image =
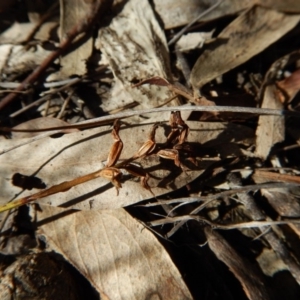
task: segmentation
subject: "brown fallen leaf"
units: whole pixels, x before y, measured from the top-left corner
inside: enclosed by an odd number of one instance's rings
[[[283,92],[280,98],[282,103],[290,103],[299,91],[300,89],[300,69],[299,69],[294,72],[288,77],[282,80],[277,82],[276,84],[281,91]]]
[[[169,255],[151,232],[145,228],[122,209],[110,211],[73,211],[42,205],[36,212],[37,222],[39,226],[38,233],[46,241],[48,251],[54,251],[60,254],[83,274],[99,292],[101,299],[148,299],[152,298],[167,299],[188,299],[192,298],[180,274],[174,265]]]
[[[215,231],[208,227],[205,228],[205,233],[209,247],[215,254],[219,260],[226,264],[231,271],[240,282],[248,298],[252,300],[264,300],[271,299],[270,292],[267,287],[267,283],[265,278],[263,274],[259,268],[255,265],[248,261],[245,257],[241,257],[225,239]]]
[[[255,6],[240,15],[221,32],[215,42],[208,46],[207,48],[200,56],[192,69],[190,81],[194,89],[200,88],[207,83],[219,76],[236,67],[245,62],[255,55],[259,53],[284,35],[290,30],[296,26],[300,19],[300,14],[286,14],[259,6]]]
[[[284,174],[266,171],[264,171],[257,169],[259,170],[255,170],[254,174],[252,176],[256,183],[270,182],[271,181],[280,182],[295,183],[300,184],[300,176],[297,176],[288,174]]]
[[[83,75],[87,73],[86,63],[87,59],[91,56],[93,48],[93,40],[91,35],[86,40],[74,49],[60,58],[60,62],[61,68],[59,72],[53,73],[48,77],[48,81],[55,80],[59,80],[67,78],[73,75]],[[63,40],[65,36],[82,18],[86,16],[86,13],[90,8],[92,4],[88,1],[75,0],[60,0],[60,39]],[[75,39],[75,42],[79,40],[83,37],[85,33],[83,33]]]
[[[256,144],[255,155],[264,159],[266,159],[270,152],[272,148],[275,144],[283,141],[285,137],[285,128],[284,117],[276,116],[269,117],[259,116],[258,126],[256,132]],[[262,108],[271,108],[282,109],[282,105],[278,97],[277,89],[274,84],[266,87],[263,100]]]

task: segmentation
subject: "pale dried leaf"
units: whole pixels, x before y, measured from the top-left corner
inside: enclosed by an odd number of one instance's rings
[[[176,45],[176,49],[182,52],[186,52],[194,49],[201,48],[202,48],[204,43],[210,39],[212,38],[212,33],[213,35],[214,30],[213,30],[209,32],[198,32],[190,33],[186,35],[183,35],[178,41]]]
[[[288,270],[288,268],[274,251],[273,249],[264,248],[264,249],[256,259],[260,267],[264,273],[266,275],[271,277],[275,275],[278,272]]]
[[[291,13],[300,13],[300,3],[299,1],[291,0],[284,0],[286,1],[278,0],[255,0],[256,3],[263,6],[271,8],[275,10]]]
[[[256,146],[255,155],[262,158],[266,159],[270,152],[272,148],[275,144],[284,140],[285,134],[284,117],[276,116],[272,116],[268,117],[264,116],[260,116],[259,118],[257,131],[256,132]],[[262,108],[282,109],[282,105],[280,101],[277,96],[277,91],[275,86],[271,85],[266,87],[262,104]]]
[[[43,60],[48,56],[51,51],[46,50],[39,45],[27,51],[23,46],[19,45],[0,45],[0,69],[1,73],[23,73],[31,70],[42,63]]]
[[[224,29],[219,35],[215,42],[208,46],[208,49],[203,52],[195,64],[191,73],[191,83],[194,88],[199,88],[210,81],[245,62],[255,55],[259,53],[267,47],[283,36],[294,27],[300,21],[300,15],[290,15],[268,9],[259,6],[255,6],[242,14]]]
[[[59,72],[50,75],[47,79],[49,81],[54,80],[58,80],[67,78],[73,75],[83,75],[87,73],[86,64],[87,59],[91,56],[93,48],[93,40],[91,36],[89,38],[74,49],[63,56],[60,59],[61,68]],[[65,35],[77,24],[86,16],[87,11],[89,11],[92,4],[93,3],[89,1],[75,0],[60,0],[60,14],[61,18],[60,23],[60,40],[65,39]],[[81,38],[85,33],[79,35],[75,41]]]
[[[77,268],[92,284],[100,294],[101,299],[191,299],[191,295],[184,283],[180,274],[167,253],[151,232],[145,228],[122,209],[110,211],[84,211],[78,212],[66,211],[60,208],[55,208],[44,205],[37,212],[37,222],[41,224],[38,231],[46,240],[48,252],[52,250],[63,255],[65,259]]]
[[[5,203],[21,191],[21,189],[12,185],[10,181],[14,173],[20,173],[24,175],[34,175],[40,178],[48,187],[99,170],[107,160],[108,153],[113,141],[111,134],[111,127],[102,127],[69,134],[59,138],[52,138],[48,137],[17,148],[0,156],[1,167],[0,172],[1,204]],[[138,179],[131,179],[127,177],[118,197],[115,189],[107,179],[99,178],[72,188],[68,191],[47,197],[38,201],[56,206],[61,205],[81,209],[111,209],[126,206],[154,196],[141,186]],[[211,162],[199,162],[198,168],[182,173],[170,160],[168,164],[154,155],[139,161],[146,170],[149,168],[152,174],[160,179],[150,178],[149,183],[153,192],[157,196],[177,189],[189,183],[202,173]],[[229,145],[235,145],[229,141],[243,140],[252,136],[252,131],[247,128],[233,124],[192,122],[185,122],[191,128],[188,141],[202,144],[209,142],[210,146],[221,144],[220,151],[224,150],[231,151]],[[145,142],[150,131],[152,124],[127,128],[121,127],[120,136],[124,144],[121,159],[131,158]],[[167,133],[162,128],[158,128],[156,138],[158,143],[166,142]],[[19,144],[19,140],[3,140],[2,149],[9,148]],[[233,150],[229,155],[239,155],[237,145],[237,149]],[[34,192],[24,191],[21,196],[29,195]]]
[[[107,102],[102,104],[102,108],[106,111],[109,111],[132,102],[133,101],[140,103],[138,109],[159,106],[173,95],[166,87],[149,86],[147,85],[134,88],[131,86],[138,81],[155,76],[159,76],[167,79],[171,78],[168,49],[165,36],[156,19],[151,6],[147,0],[131,0],[126,3],[123,9],[112,21],[108,27],[100,28],[97,45],[103,53],[113,72],[116,82],[111,93],[111,98]]]
[[[33,29],[34,27],[35,29],[36,24],[32,23],[21,23],[15,22],[10,28],[3,32],[0,36],[0,44],[15,44],[24,42]],[[50,39],[51,35],[51,31],[55,29],[58,25],[58,23],[56,22],[45,22],[47,23],[43,23],[37,32],[34,36],[34,39],[43,42],[43,41],[47,41]]]
[[[70,268],[60,260],[48,253],[39,252],[35,253],[33,252],[25,255],[18,255],[8,263],[8,260],[2,260],[1,268],[0,297],[1,300],[23,299],[38,300],[57,300],[62,299],[75,300],[82,299],[80,287],[72,275]]]
[[[168,29],[188,24],[192,20],[198,17],[202,13],[217,2],[216,0],[205,1],[193,0],[184,1],[172,0],[166,0],[162,1],[158,0],[154,0],[155,8],[157,12],[162,19],[165,29]],[[251,0],[242,1],[236,0],[223,0],[218,7],[202,18],[201,21],[207,21],[221,17],[226,15],[235,14],[238,12],[251,6],[255,1]]]

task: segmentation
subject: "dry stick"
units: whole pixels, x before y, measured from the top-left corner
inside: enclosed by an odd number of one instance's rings
[[[86,128],[91,128],[110,123],[116,119],[122,119],[138,115],[142,115],[152,113],[171,111],[190,111],[213,112],[229,112],[244,113],[260,115],[279,116],[291,116],[300,118],[300,112],[294,111],[289,111],[273,109],[261,108],[246,107],[230,106],[173,106],[167,107],[153,108],[133,111],[133,110],[128,111],[117,114],[105,116],[84,121],[74,124],[70,125],[32,130],[29,132],[41,132],[53,130],[57,130],[77,128],[81,129]],[[1,130],[7,132],[15,131],[16,132],[28,132],[28,130],[14,129],[9,128],[5,127],[0,127]]]
[[[101,7],[102,1],[97,0],[91,7],[91,10],[86,17],[85,17],[68,32],[60,44],[57,50],[53,52],[44,60],[42,64],[35,69],[16,89],[1,100],[0,105],[0,110],[16,99],[18,95],[18,92],[22,91],[35,82],[42,75],[55,59],[59,57],[71,44],[74,39],[81,33],[87,30],[93,23],[96,18]]]
[[[20,132],[46,132],[46,133],[33,137],[25,141],[21,141],[20,144],[14,146],[9,148],[3,149],[0,151],[0,155],[4,153],[8,152],[19,147],[41,139],[47,136],[58,133],[62,130],[75,128],[80,129],[96,127],[103,125],[109,124],[116,119],[122,119],[137,115],[142,115],[152,113],[162,112],[169,111],[190,111],[223,112],[230,112],[245,113],[261,115],[280,116],[289,116],[300,117],[300,112],[292,111],[288,111],[272,109],[268,109],[245,107],[221,106],[175,106],[171,107],[154,108],[134,111],[132,110],[124,112],[118,114],[105,116],[81,122],[71,125],[56,127],[52,127],[34,130],[21,130],[13,129],[5,127],[0,127],[0,130],[6,132],[13,132],[11,131]]]

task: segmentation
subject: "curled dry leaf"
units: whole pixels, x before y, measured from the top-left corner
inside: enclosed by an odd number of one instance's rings
[[[299,92],[300,88],[300,69],[298,69],[294,72],[288,77],[276,83],[276,84],[280,89],[280,90],[284,92],[280,96],[280,98],[282,103],[290,103],[298,92]]]
[[[13,186],[10,180],[15,173],[20,173],[27,176],[32,175],[39,178],[49,187],[99,170],[103,168],[112,144],[111,127],[102,127],[79,132],[70,133],[59,138],[48,137],[22,146],[0,156],[0,162],[2,166],[0,172],[1,204],[7,203],[13,197],[21,192],[20,188]],[[108,178],[98,178],[72,188],[66,191],[41,199],[41,203],[47,203],[56,206],[60,205],[81,209],[111,209],[126,206],[153,197],[152,193],[140,185],[138,178],[134,178],[125,174],[123,186],[118,197]],[[159,159],[155,154],[148,157],[140,159],[139,163],[150,176],[148,183],[152,191],[156,196],[164,194],[182,187],[190,182],[200,175],[211,162],[201,162],[200,156],[198,166],[185,172],[175,167],[174,162]],[[233,124],[219,123],[186,122],[190,129],[188,141],[200,145],[206,143],[210,146],[223,145],[217,147],[221,153],[225,148],[228,152],[231,144],[237,147],[227,154],[234,155],[240,155],[238,146],[230,141],[240,141],[253,136],[252,130],[245,127]],[[131,158],[144,144],[153,124],[143,125],[126,128],[121,127],[119,134],[124,144],[120,160]],[[156,143],[165,143],[168,135],[161,127],[156,130]],[[1,143],[3,148],[10,148],[19,144],[18,140],[5,140]],[[32,194],[26,190],[21,196],[26,196]]]
[[[46,241],[49,251],[53,250],[61,254],[84,275],[99,292],[101,299],[148,299],[152,298],[165,299],[188,299],[192,298],[179,273],[168,254],[150,231],[145,228],[122,209],[110,211],[84,211],[78,212],[42,205],[40,210],[36,211],[37,221],[39,226],[38,234],[43,236]]]
[[[270,152],[272,148],[275,144],[283,141],[285,137],[284,117],[277,116],[273,116],[269,118],[264,116],[260,116],[256,133],[256,146],[255,155],[262,158],[266,159]],[[266,87],[263,100],[262,108],[282,109],[282,105],[278,97],[277,88],[273,85],[271,85]]]
[[[201,55],[198,59],[192,70],[190,79],[192,86],[196,89],[201,87],[210,81],[245,62],[255,55],[259,53],[284,35],[289,31],[296,26],[300,19],[300,15],[286,14],[259,6],[255,6],[246,11],[238,17],[221,32],[215,42],[210,45]]]

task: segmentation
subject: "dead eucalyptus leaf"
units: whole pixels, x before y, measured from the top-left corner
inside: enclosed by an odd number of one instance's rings
[[[63,56],[60,59],[61,68],[59,72],[50,75],[47,80],[59,80],[67,78],[73,75],[83,75],[87,73],[86,64],[87,59],[91,56],[93,48],[93,40],[91,36],[90,37]],[[86,12],[89,11],[92,4],[93,3],[89,1],[75,0],[60,0],[60,40],[65,39],[65,34],[69,32],[76,24],[86,16]],[[79,40],[83,37],[85,33],[82,33],[75,41],[75,42]]]
[[[22,74],[25,72],[33,70],[36,67],[41,64],[44,59],[48,56],[51,51],[46,50],[39,45],[27,51],[22,45],[15,45],[7,44],[0,46],[0,71],[7,74],[14,73]]]
[[[280,99],[282,103],[290,103],[299,91],[300,89],[300,69],[298,69],[294,72],[288,77],[276,83],[276,85],[281,89],[279,90],[283,91],[282,95],[280,95]]]
[[[300,15],[290,14],[286,14],[259,6],[254,6],[239,16],[222,31],[214,43],[210,44],[204,52],[200,56],[192,69],[190,81],[194,89],[200,88],[205,84],[219,76],[236,67],[245,62],[255,55],[259,53],[267,47],[283,36],[294,27],[300,21]]]
[[[171,79],[172,77],[170,69],[168,48],[165,36],[157,21],[149,1],[145,0],[130,0],[124,6],[122,11],[116,16],[113,19],[109,26],[100,29],[96,46],[100,49],[110,66],[114,74],[115,82],[109,101],[102,104],[102,108],[106,111],[109,111],[130,103],[134,101],[139,103],[138,109],[158,106],[174,95],[166,87],[148,86],[132,87],[133,84],[143,79],[155,76]]]
[[[226,264],[231,271],[240,282],[248,298],[252,300],[265,300],[270,299],[270,293],[267,287],[266,281],[260,269],[255,265],[249,262],[245,257],[241,257],[225,239],[215,231],[208,227],[205,228],[205,233],[209,247],[215,254],[219,260]]]
[[[268,117],[260,116],[256,133],[256,146],[255,155],[262,158],[266,159],[270,152],[272,148],[275,144],[284,140],[285,136],[285,132],[284,117],[276,116]],[[277,90],[274,84],[266,87],[263,101],[262,108],[282,109],[283,107],[278,97]]]
[[[10,180],[15,173],[38,177],[49,187],[96,171],[102,168],[107,159],[108,153],[113,141],[111,134],[112,127],[102,127],[68,134],[58,138],[47,137],[17,148],[0,156],[0,163],[2,167],[0,171],[1,204],[7,203],[14,196],[19,194],[22,190],[12,185]],[[108,180],[104,178],[99,178],[74,187],[69,190],[38,200],[42,203],[87,210],[92,209],[111,209],[126,206],[154,196],[140,185],[138,178],[134,178],[125,174],[123,186],[118,197],[116,191]],[[184,186],[200,175],[211,162],[199,161],[199,166],[195,169],[182,172],[180,168],[176,168],[173,162],[160,159],[153,155],[140,160],[139,164],[157,178],[150,178],[149,185],[156,196],[164,194]],[[190,133],[188,137],[188,142],[203,144],[209,142],[209,146],[219,145],[220,151],[231,148],[227,145],[232,145],[231,141],[243,140],[252,136],[252,131],[246,127],[233,124],[219,123],[186,122],[190,129]],[[127,128],[121,127],[119,134],[124,144],[123,150],[120,159],[128,159],[136,153],[146,141],[153,124],[145,124]],[[164,143],[169,132],[159,127],[156,132],[156,142]],[[19,144],[19,140],[2,140],[2,148],[9,148]],[[229,155],[239,155],[238,145]],[[33,194],[33,192],[24,191],[21,195],[25,196]]]
[[[166,0],[162,1],[158,0],[154,0],[155,8],[157,12],[162,19],[165,29],[169,29],[185,25],[196,18],[202,13],[218,1],[212,0],[208,1],[190,0],[186,1],[170,0]],[[255,1],[251,0],[244,1],[232,0],[223,0],[215,9],[208,14],[201,18],[201,21],[207,21],[231,14],[235,14],[238,12],[251,6]]]
[[[101,299],[188,299],[192,298],[177,269],[174,265],[169,255],[151,232],[145,228],[122,209],[107,211],[84,211],[78,212],[42,205],[36,213],[37,222],[40,224],[38,234],[46,241],[48,251],[54,251],[61,254],[87,278],[100,294]]]
[[[212,31],[208,32],[199,32],[189,33],[185,35],[182,36],[178,41],[176,45],[176,49],[182,52],[187,52],[191,50],[198,49],[202,48],[204,43],[209,40],[212,39],[212,35],[214,31],[213,29]]]
[[[19,23],[15,22],[10,28],[3,32],[0,36],[0,44],[16,44],[24,42],[33,29],[35,28],[36,24],[32,23]],[[42,42],[46,41],[50,41],[49,40],[51,36],[51,31],[55,30],[55,28],[59,26],[57,22],[45,22],[47,23],[43,23],[37,32],[34,36],[34,39]]]
[[[278,0],[255,0],[256,3],[262,6],[268,7],[275,10],[291,13],[300,13],[300,3],[299,1],[291,0],[284,0],[286,1]]]

